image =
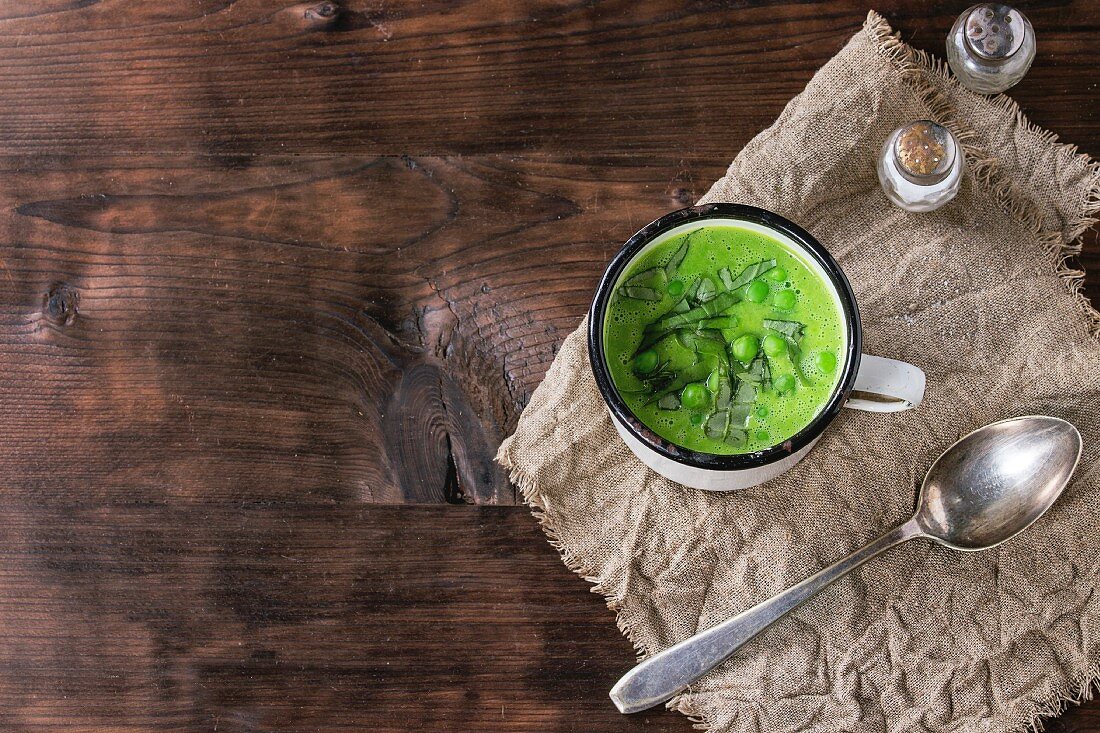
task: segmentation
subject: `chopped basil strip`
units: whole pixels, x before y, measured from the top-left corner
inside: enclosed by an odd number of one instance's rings
[[[733,398],[735,403],[745,405],[750,405],[755,401],[757,393],[756,386],[750,382],[742,380],[738,384],[738,386]]]
[[[678,249],[674,252],[669,261],[665,266],[664,270],[666,277],[671,278],[676,274],[679,266],[685,258],[688,252],[691,234],[685,237],[683,242]]]
[[[630,286],[643,286],[653,288],[661,287],[666,283],[666,278],[663,270],[659,268],[650,268],[635,275],[629,278],[624,284]]]
[[[704,427],[704,431],[707,437],[716,440],[722,440],[726,433],[728,411],[714,413],[707,421]]]
[[[740,375],[742,379],[746,380],[755,384],[760,384],[766,389],[770,388],[771,377],[770,376],[770,368],[765,354],[761,350],[748,367],[744,373]]]
[[[728,267],[723,267],[718,272],[720,279],[727,290],[731,290],[734,289],[734,280]]]
[[[730,292],[718,293],[716,297],[699,306],[706,316],[714,316],[719,314],[741,301],[740,295]]]
[[[705,303],[711,300],[717,296],[719,292],[713,280],[708,277],[704,277],[699,280],[699,286],[694,299],[699,303]]]
[[[711,370],[709,366],[702,364],[696,364],[686,368],[675,375],[675,377],[668,381],[659,388],[656,393],[647,400],[647,404],[657,402],[668,394],[673,393],[678,393],[689,383],[703,380],[708,376]]]
[[[657,405],[660,409],[667,410],[676,410],[680,408],[680,398],[674,393],[670,393],[665,395],[658,400]]]
[[[623,294],[628,297],[633,299],[657,302],[661,300],[662,296],[655,290],[649,287],[623,285],[622,290]]]
[[[733,293],[724,292],[719,294],[708,302],[682,313],[672,313],[661,318],[645,327],[645,335],[636,352],[641,352],[672,334],[676,329],[688,327],[694,328],[696,324],[704,319],[715,316],[739,302],[741,297]]]
[[[730,425],[739,429],[743,429],[747,426],[752,414],[752,404],[735,404],[730,408],[729,413]]]
[[[698,323],[698,328],[709,329],[729,329],[736,328],[738,323],[736,316],[730,315],[725,315],[708,318],[705,318]]]
[[[752,264],[746,267],[737,278],[734,279],[731,284],[727,285],[728,290],[735,290],[748,284],[754,279],[760,275],[777,266],[776,260],[771,259]]]
[[[796,343],[801,339],[804,329],[804,324],[793,321],[765,319],[763,322],[764,327],[775,331],[782,335],[789,341]]]
[[[721,375],[715,402],[715,410],[707,419],[704,428],[704,432],[709,438],[717,440],[724,440],[728,432],[730,420],[730,409],[732,390],[729,377]]]
[[[725,410],[729,407],[732,396],[732,390],[729,378],[720,379],[720,381],[715,401],[716,409],[721,410]]]
[[[726,437],[726,442],[731,445],[736,446],[742,445],[747,439],[747,434],[744,430],[736,429],[730,429]]]

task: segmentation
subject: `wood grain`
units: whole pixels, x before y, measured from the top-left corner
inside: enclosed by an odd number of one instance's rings
[[[691,730],[686,718],[662,712],[624,718],[613,711],[605,692],[632,657],[603,603],[566,570],[523,507],[509,507],[518,497],[491,457],[587,304],[604,263],[628,235],[663,212],[691,203],[860,25],[867,8],[854,2],[750,3],[597,0],[453,2],[182,0],[163,2],[20,0],[0,5],[0,516],[0,731],[546,731]],[[1100,153],[1094,7],[1080,1],[1023,3],[1039,34],[1039,58],[1014,94],[1032,119],[1094,154]],[[958,5],[893,1],[878,5],[915,45],[937,52]],[[1046,724],[1050,731],[1100,731],[1100,705],[1090,703]],[[1092,297],[1100,298],[1100,249],[1093,233],[1082,256]]]
[[[526,511],[517,507],[404,507],[297,504],[290,506],[96,505],[78,500],[48,503],[29,493],[5,497],[0,580],[0,727],[8,732],[133,733],[148,731],[216,731],[220,733],[363,731],[402,733],[408,730],[608,733],[640,730],[691,733],[690,721],[662,710],[621,717],[605,692],[630,665],[633,651],[615,628],[603,603],[564,567]],[[1097,730],[1100,716],[1094,706],[1076,709],[1046,727],[1052,733]]]
[[[688,731],[691,726],[679,715],[662,711],[623,719],[606,698],[605,692],[634,656],[601,602],[565,570],[526,512],[515,508],[406,507],[297,505],[290,507],[91,506],[83,503],[47,504],[29,495],[6,499],[0,580],[0,728],[11,732],[64,730],[68,732],[213,731],[220,733],[435,730],[440,731]]]
[[[150,3],[20,0],[0,10],[0,152],[178,152],[251,155],[276,152],[394,154],[510,153],[707,155],[722,161],[775,118],[785,104],[861,25],[868,6],[854,1],[756,3],[589,0],[431,0],[397,3],[374,0],[320,0],[314,3],[260,0],[202,0]],[[1026,79],[1012,92],[1038,124],[1078,140],[1095,140],[1100,122],[1096,116],[1095,5],[1092,0],[1021,2],[1037,29],[1040,56]],[[943,53],[944,38],[961,3],[884,0],[875,4],[917,46]]]
[[[472,502],[513,504],[516,495],[492,457],[564,338],[583,314],[603,265],[620,241],[650,219],[695,197],[722,166],[651,160],[643,164],[567,159],[270,157],[254,160],[177,156],[109,158],[57,158],[36,166],[22,157],[0,160],[0,239],[6,244],[0,286],[0,351],[8,376],[0,382],[0,418],[7,432],[0,470],[39,491],[67,493],[74,484],[91,500],[114,501],[150,493],[188,501]]]

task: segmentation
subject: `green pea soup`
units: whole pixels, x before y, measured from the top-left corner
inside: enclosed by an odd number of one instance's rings
[[[608,301],[604,325],[604,349],[612,381],[631,412],[655,433],[674,444],[698,452],[723,455],[750,453],[778,445],[810,424],[832,397],[844,366],[846,347],[845,326],[837,294],[818,265],[761,225],[747,222],[735,224],[705,224],[671,231],[651,242],[621,275]]]

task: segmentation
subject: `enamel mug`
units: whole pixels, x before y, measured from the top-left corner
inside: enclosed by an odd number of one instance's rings
[[[589,313],[588,348],[595,380],[609,410],[616,429],[632,452],[648,467],[672,481],[698,489],[724,491],[751,487],[776,477],[793,467],[810,451],[843,407],[876,412],[895,412],[919,406],[925,390],[925,374],[918,368],[905,362],[861,354],[862,332],[857,304],[849,282],[835,260],[815,238],[799,226],[772,212],[748,205],[717,203],[685,208],[663,216],[634,234],[609,264],[599,284]],[[761,232],[775,239],[797,256],[828,285],[843,319],[845,342],[837,384],[830,398],[807,426],[780,444],[756,452],[732,455],[703,453],[679,447],[653,432],[634,416],[614,386],[604,352],[604,323],[610,296],[621,283],[635,259],[669,239],[709,225],[725,225]]]

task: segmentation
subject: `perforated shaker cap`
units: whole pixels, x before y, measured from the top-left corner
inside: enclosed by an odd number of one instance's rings
[[[897,167],[904,177],[920,185],[931,185],[937,183],[948,176],[958,154],[957,146],[953,136],[945,127],[928,120],[918,120],[899,128],[893,147]]]
[[[1018,52],[1024,42],[1026,18],[1017,10],[1007,5],[999,3],[985,3],[974,6],[967,17],[964,33],[967,45],[980,58],[994,61],[1006,59]]]

